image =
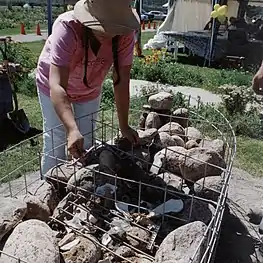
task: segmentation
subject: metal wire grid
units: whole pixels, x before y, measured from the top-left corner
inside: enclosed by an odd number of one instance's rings
[[[222,170],[221,178],[223,183],[222,188],[217,201],[213,201],[196,196],[183,193],[154,185],[151,185],[141,181],[140,182],[110,174],[102,171],[97,172],[114,181],[115,186],[122,182],[138,186],[138,203],[133,205],[138,208],[138,213],[144,209],[141,205],[141,192],[143,187],[148,187],[163,192],[163,202],[166,203],[168,194],[171,197],[191,200],[189,214],[187,219],[173,214],[163,214],[161,220],[161,224],[168,220],[176,220],[184,224],[192,220],[193,204],[198,201],[204,204],[211,204],[215,207],[215,211],[209,223],[205,234],[190,261],[193,262],[196,258],[199,250],[203,249],[202,258],[199,263],[205,263],[212,262],[214,257],[220,231],[221,223],[223,217],[229,184],[230,175],[236,150],[236,139],[232,128],[229,122],[221,113],[211,106],[205,106],[210,108],[209,115],[201,109],[203,106],[198,99],[196,107],[190,107],[190,101],[192,98],[188,97],[188,107],[190,115],[188,120],[191,125],[197,127],[201,131],[204,136],[208,135],[213,138],[221,138],[226,144],[225,158],[226,164],[226,169],[218,168]],[[100,109],[97,113],[90,114],[94,124],[94,133],[91,134],[94,147],[95,150],[103,145],[108,147],[119,132],[116,112],[113,107],[111,110]],[[28,192],[30,185],[35,183],[35,181],[40,180],[40,176],[34,180],[30,178],[28,174],[24,172],[29,164],[37,161],[41,169],[41,158],[42,154],[39,147],[38,155],[9,173],[0,180],[0,195],[9,196],[16,196],[21,193]],[[152,231],[147,230],[151,237],[152,241],[148,249],[143,251],[132,246],[132,249],[152,261],[154,258],[151,252],[159,247],[154,242],[158,233],[158,228]],[[69,202],[69,206],[60,211],[74,217],[74,213],[70,212],[68,208],[74,206],[79,206],[78,200],[86,190],[74,185],[75,192],[73,193],[75,197],[74,201]],[[130,158],[135,161],[139,161],[148,167],[152,164],[133,155],[133,149],[128,153],[118,149],[119,154],[125,158]],[[10,181],[18,171],[23,174],[23,184],[20,179],[18,188],[12,189],[14,181]],[[140,110],[131,110],[131,124],[136,127],[141,112]],[[49,152],[49,157],[55,159],[57,163],[66,163],[70,165],[67,160],[61,160]],[[116,193],[114,198],[104,197],[110,201],[126,204],[123,200],[117,200]],[[29,142],[24,142],[6,151],[11,151],[20,147],[22,151],[24,145]],[[98,243],[103,249],[116,256],[114,251]],[[59,223],[66,226],[65,222],[53,217],[51,221]],[[92,226],[101,233],[105,233],[106,230],[95,225]],[[76,229],[72,229],[78,234],[88,238],[89,236]],[[57,127],[48,131],[53,139],[54,132]],[[56,177],[57,184],[66,184]],[[90,225],[90,222],[84,221],[84,228]],[[41,136],[37,136],[33,139],[41,140]],[[95,120],[93,116],[96,114],[100,116]],[[1,187],[1,183],[8,181],[8,183]],[[133,220],[130,224],[138,226]],[[96,196],[96,192],[89,192],[94,196]],[[83,208],[89,213],[89,207]],[[17,258],[17,262],[26,262]],[[132,262],[125,258],[120,258],[128,262]],[[168,119],[172,116],[162,115]],[[182,178],[183,188],[186,184]],[[205,179],[202,187],[206,187]],[[104,222],[109,223],[108,219],[104,219]],[[206,167],[212,166],[206,163]],[[167,172],[163,168],[162,173]],[[120,218],[120,214],[114,214]],[[139,241],[145,243],[145,239]],[[124,244],[131,247],[128,243]],[[81,189],[81,193],[77,192]],[[15,258],[11,254],[10,257]],[[107,211],[111,213],[114,211]]]

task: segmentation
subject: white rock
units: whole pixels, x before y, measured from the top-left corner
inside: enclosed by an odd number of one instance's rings
[[[16,227],[12,233],[9,237],[3,249],[3,252],[12,255],[25,261],[25,262],[32,263],[40,262],[43,263],[60,263],[60,258],[59,249],[56,242],[56,239],[53,232],[46,223],[38,220],[32,219],[23,222],[16,226]],[[0,259],[0,263],[17,263],[17,260],[2,254]]]
[[[63,238],[63,239],[60,240],[58,244],[60,248],[61,247],[65,245],[74,240],[75,236],[75,234],[73,233],[68,233],[70,234],[66,234]]]
[[[22,200],[8,197],[4,198],[5,197],[0,197],[0,240],[12,229],[23,219],[26,214],[27,210],[27,204]]]
[[[68,251],[74,247],[79,244],[80,240],[81,239],[76,239],[66,244],[60,248],[62,252],[63,251]]]

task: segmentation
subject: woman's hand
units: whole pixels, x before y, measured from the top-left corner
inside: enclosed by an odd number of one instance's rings
[[[122,129],[121,128],[121,132],[123,136],[123,137],[127,138],[132,144],[138,144],[139,138],[138,133],[133,129],[129,126],[126,127]]]
[[[74,129],[76,130],[69,131],[68,135],[67,144],[68,148],[68,152],[76,159],[80,158],[83,155],[84,151],[84,138],[81,134],[78,129]]]
[[[252,87],[254,91],[257,95],[263,95],[263,67],[262,69],[261,67],[255,75],[252,82]]]

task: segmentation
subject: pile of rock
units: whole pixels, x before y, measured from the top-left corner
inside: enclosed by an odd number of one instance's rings
[[[189,192],[215,201],[222,188],[221,172],[227,167],[224,160],[225,144],[220,140],[207,140],[199,130],[191,126],[187,109],[172,109],[173,97],[170,93],[162,92],[149,97],[149,105],[145,106],[140,120],[139,145],[132,146],[126,139],[116,135],[115,141],[95,148],[89,152],[85,167],[60,164],[49,171],[46,175],[46,179],[31,187],[27,195],[14,198],[0,198],[0,238],[4,252],[0,258],[0,263],[12,263],[17,261],[5,254],[10,254],[29,263],[36,262],[50,263],[71,262],[83,263],[87,262],[96,263],[124,262],[149,263],[189,262],[201,241],[201,244],[192,262],[199,262],[203,254],[206,240],[203,236],[209,223],[215,212],[215,208],[208,202],[201,201],[184,194]],[[163,214],[175,215],[174,219],[170,218],[161,224]],[[141,208],[137,209],[140,201]]]

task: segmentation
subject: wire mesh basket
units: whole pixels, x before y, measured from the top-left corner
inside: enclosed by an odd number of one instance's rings
[[[70,229],[78,235],[89,238],[84,229],[96,233],[97,243],[104,252],[118,257],[125,262],[135,262],[126,257],[117,255],[115,251],[107,246],[103,240],[113,222],[113,218],[120,220],[127,220],[131,226],[137,227],[147,232],[147,239],[145,239],[128,234],[130,238],[134,239],[140,243],[139,247],[114,235],[115,241],[130,248],[150,261],[154,262],[154,256],[162,241],[168,233],[164,234],[168,222],[176,228],[197,220],[202,222],[202,215],[194,210],[195,204],[206,206],[213,206],[213,213],[206,223],[207,227],[205,232],[189,262],[209,263],[214,260],[216,248],[219,239],[221,224],[224,212],[230,177],[236,149],[236,140],[234,132],[228,120],[215,107],[203,104],[196,100],[194,107],[192,103],[193,98],[189,97],[184,105],[188,112],[187,118],[180,117],[198,129],[206,140],[221,139],[224,143],[224,167],[209,163],[181,152],[177,152],[173,147],[163,149],[164,160],[167,160],[169,152],[178,155],[184,165],[190,158],[202,165],[203,169],[202,180],[189,181],[182,176],[178,177],[180,181],[180,190],[170,187],[163,183],[165,173],[172,173],[166,161],[161,164],[155,164],[154,157],[160,148],[154,139],[142,147],[145,158],[138,154],[136,147],[129,145],[127,149],[116,142],[120,142],[117,113],[115,108],[109,109],[102,108],[96,113],[90,115],[94,124],[94,132],[89,136],[92,136],[92,146],[86,153],[85,168],[80,168],[80,163],[59,159],[53,155],[54,151],[48,153],[49,158],[53,158],[57,164],[50,174],[41,174],[42,136],[37,136],[33,139],[38,142],[31,154],[27,153],[31,150],[28,140],[3,152],[0,156],[2,167],[2,179],[0,179],[0,196],[9,196],[13,197],[30,192],[30,187],[43,178],[52,183],[58,191],[62,189],[71,189],[67,205],[61,208],[59,213],[50,217],[49,225],[53,228],[60,226],[66,229]],[[103,221],[103,226],[82,218],[81,222],[83,229],[78,229],[67,222],[66,218],[74,218],[76,214],[76,208],[83,210],[89,215],[96,213],[96,217]],[[135,97],[130,110],[130,123],[132,127],[138,128],[138,122],[143,111],[138,109],[144,105]],[[207,185],[206,173],[212,169],[216,169],[221,181],[221,189],[210,189],[211,185]],[[159,204],[158,220],[154,221],[150,228],[137,218],[149,215],[154,210],[149,203]],[[92,174],[92,187],[86,187],[79,184],[76,177],[79,169],[86,169],[86,174]],[[177,211],[165,211],[168,200],[182,201],[187,212],[183,214]],[[111,167],[107,167],[107,161],[100,162],[100,156],[102,152],[107,152],[110,156],[114,156],[118,168],[117,172]],[[66,165],[73,170],[72,175],[73,180],[68,181],[62,180],[59,176],[61,165]],[[195,189],[198,185],[204,189],[211,190],[216,194],[216,198],[209,198],[196,193]],[[8,166],[9,161],[16,156],[22,158],[16,160],[18,168],[11,170]],[[158,179],[162,179],[161,183],[152,172],[156,167],[159,171]],[[160,114],[165,119],[172,122],[172,115]],[[106,185],[110,186],[110,194],[102,187]],[[52,135],[58,127],[48,131],[52,139]],[[21,259],[17,258],[17,262],[29,263]],[[103,195],[97,188],[104,191]],[[200,250],[202,246],[202,252],[200,258]],[[16,255],[9,255],[12,259]]]

